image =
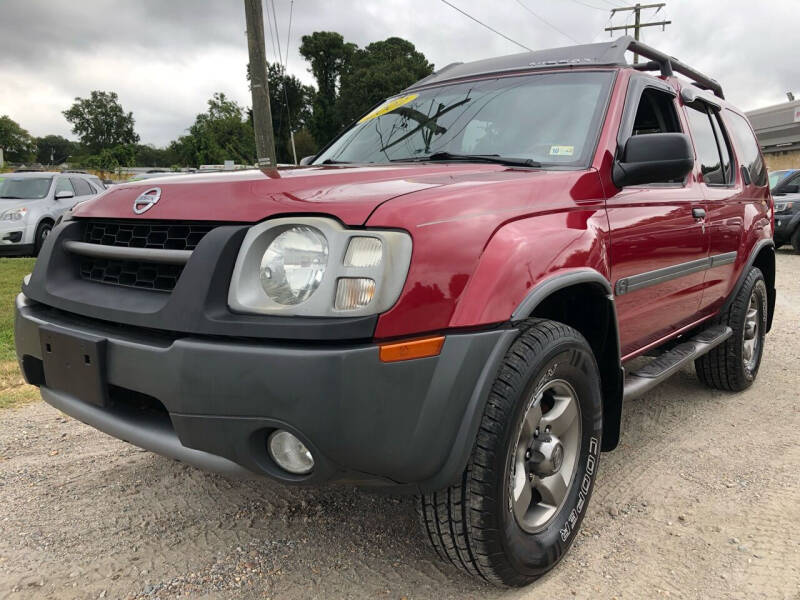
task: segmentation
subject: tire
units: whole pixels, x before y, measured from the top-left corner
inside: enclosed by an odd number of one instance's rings
[[[793,234],[792,233],[791,239],[791,243],[793,247],[795,253],[800,254],[800,227],[799,225]]]
[[[758,268],[752,267],[748,273],[743,285],[726,311],[716,321],[728,325],[733,331],[732,336],[725,342],[695,361],[695,368],[700,380],[711,388],[732,391],[740,391],[749,387],[757,376],[763,353],[767,321],[768,301],[766,285],[763,275]]]
[[[38,224],[36,231],[36,235],[34,243],[34,256],[38,256],[46,239],[53,227],[53,222],[46,220]]]
[[[424,531],[440,557],[472,575],[497,585],[522,586],[530,583],[554,567],[567,552],[586,512],[598,466],[602,428],[602,403],[600,377],[593,352],[581,333],[563,324],[546,320],[532,320],[510,349],[492,387],[469,462],[459,482],[446,489],[419,497],[418,510]],[[558,461],[558,441],[553,434],[561,436],[562,461]],[[549,509],[541,490],[551,499]],[[530,440],[534,440],[530,452],[525,452]],[[561,494],[554,484],[562,481]],[[531,467],[537,474],[526,475]],[[545,427],[552,422],[552,432]],[[539,438],[531,437],[538,430]]]

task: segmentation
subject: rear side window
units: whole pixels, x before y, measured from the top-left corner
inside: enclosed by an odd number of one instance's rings
[[[71,178],[72,184],[76,191],[76,195],[81,196],[88,195],[92,195],[95,193],[91,186],[85,180],[78,178]]]
[[[761,155],[758,143],[747,120],[735,112],[725,109],[725,120],[730,131],[739,156],[739,161],[747,171],[751,181],[755,185],[764,187],[767,183],[767,170]]]
[[[687,114],[698,161],[703,178],[703,182],[709,185],[725,185],[730,181],[729,174],[731,174],[730,157],[724,137],[719,129],[719,125],[713,122],[717,116],[712,117],[705,105],[701,104],[697,107],[687,107]]]

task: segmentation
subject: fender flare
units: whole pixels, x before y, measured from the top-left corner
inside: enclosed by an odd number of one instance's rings
[[[763,273],[767,284],[768,306],[767,332],[769,332],[772,325],[776,300],[775,277],[775,244],[773,238],[763,238],[756,242],[753,247],[730,294],[720,309],[720,314],[724,313],[731,305],[742,287],[749,271],[762,251],[768,248],[770,253],[771,259],[772,273]]]

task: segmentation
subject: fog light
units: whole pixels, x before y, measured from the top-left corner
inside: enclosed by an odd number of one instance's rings
[[[282,430],[276,430],[269,436],[268,443],[268,450],[271,457],[281,468],[293,474],[303,475],[309,473],[313,468],[314,464],[314,460],[311,453],[307,448],[298,438],[288,431]]]

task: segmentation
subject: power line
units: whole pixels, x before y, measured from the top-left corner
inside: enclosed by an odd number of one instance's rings
[[[461,9],[455,6],[446,0],[440,0],[445,4],[489,30],[507,40],[520,47],[524,49],[532,52],[532,49],[501,33],[490,26],[484,23]]]
[[[573,2],[582,6],[603,12],[609,12],[609,8],[605,7],[600,7],[591,5],[584,2],[580,0],[572,0]]]
[[[551,23],[539,15],[527,6],[520,1],[522,0],[516,0],[518,4],[538,19],[544,23],[557,32],[566,37],[570,40],[577,44],[581,43],[574,38],[568,34],[561,30]]]

